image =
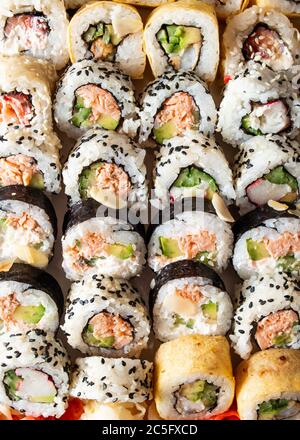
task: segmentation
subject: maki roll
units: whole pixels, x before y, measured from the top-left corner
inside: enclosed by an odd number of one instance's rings
[[[23,264],[14,264],[9,272],[4,273],[0,273],[0,335],[4,333],[25,332],[35,328],[43,330],[47,332],[55,332],[58,327],[60,318],[62,314],[64,301],[63,294],[59,285],[55,279],[47,273],[35,268],[28,268],[28,266]]]
[[[144,360],[122,358],[112,359],[97,356],[76,359],[75,370],[71,379],[70,396],[81,399],[83,404],[83,413],[80,420],[143,420],[147,409],[147,401],[152,400],[152,363]]]
[[[41,136],[39,140],[43,141],[40,145],[38,140],[31,136],[18,136],[15,132],[2,137],[0,141],[0,186],[3,187],[11,185],[23,185],[53,193],[59,193],[61,189],[61,168],[59,154],[60,143],[56,135],[52,134]]]
[[[216,143],[213,137],[205,137],[202,133],[190,132],[184,136],[171,139],[161,148],[156,158],[156,166],[154,174],[154,194],[155,198],[153,202],[157,201],[163,207],[185,197],[198,197],[213,200],[213,196],[217,193],[228,202],[235,199],[235,192],[233,188],[232,173],[224,154],[221,149]]]
[[[62,0],[30,0],[1,0],[0,13],[0,52],[4,55],[14,55],[23,54],[53,62],[57,70],[61,69],[68,63],[68,53],[65,44],[65,40],[67,33],[68,22],[64,5]]]
[[[65,192],[69,197],[69,201],[71,205],[80,201],[91,198],[104,205],[110,208],[119,209],[126,207],[136,210],[144,208],[147,204],[147,196],[146,169],[144,164],[145,150],[140,149],[135,143],[126,136],[109,131],[99,130],[91,130],[82,137],[75,146],[70,155],[68,160],[63,169],[63,178],[65,186]]]
[[[241,213],[244,214],[258,206],[266,204],[271,200],[289,204],[295,202],[299,197],[300,175],[300,158],[298,142],[279,136],[257,136],[241,144],[240,150],[235,159],[234,169],[237,200],[237,204],[240,208]]]
[[[283,211],[277,211],[266,206],[253,211],[245,215],[235,224],[234,229],[236,240],[233,256],[233,265],[239,276],[243,279],[247,279],[256,274],[272,273],[275,268],[299,277],[300,271],[300,221],[299,216],[293,214],[293,210]]]
[[[194,260],[203,263],[212,267],[216,270],[220,271],[226,268],[232,251],[233,235],[230,226],[221,220],[215,215],[210,213],[198,211],[186,211],[178,214],[174,213],[169,220],[159,225],[155,225],[148,246],[148,264],[156,273],[167,265],[174,262],[182,260]]]
[[[150,137],[160,144],[176,136],[180,136],[191,130],[203,132],[206,135],[214,132],[217,115],[214,101],[207,88],[206,84],[193,72],[181,72],[176,73],[173,69],[169,70],[149,84],[145,90],[141,100],[141,106],[142,108],[140,116],[141,120],[140,137],[141,142],[145,141]]]
[[[300,14],[300,6],[298,1],[296,0],[273,0],[275,1],[267,0],[255,0],[255,2],[259,7],[272,8],[278,10],[287,16],[296,17]]]
[[[231,335],[232,345],[236,352],[244,359],[249,357],[255,346],[261,350],[265,350],[271,348],[287,348],[300,349],[300,322],[299,318],[300,306],[300,283],[286,274],[275,272],[272,275],[254,276],[244,282],[242,286],[241,293],[240,305],[235,313],[234,320],[233,334]]]
[[[171,5],[165,5],[158,8],[151,14],[145,26],[144,36],[145,50],[149,60],[152,70],[154,76],[161,76],[170,65],[176,70],[194,71],[204,80],[210,82],[214,81],[217,71],[219,59],[219,43],[218,24],[214,9],[212,7],[202,3],[193,3],[177,2]]]
[[[143,23],[141,17],[136,9],[130,6],[104,1],[96,1],[88,4],[75,14],[70,23],[68,37],[68,41],[70,57],[73,63],[86,58],[91,58],[95,60],[108,61],[117,63],[122,71],[133,78],[141,78],[145,69],[146,61],[146,57],[143,51],[142,43],[143,33]]]
[[[170,264],[162,269],[156,277],[154,283],[150,296],[150,301],[152,309],[154,331],[157,339],[164,342],[174,339],[180,336],[191,334],[214,335],[225,335],[231,326],[232,311],[232,306],[230,298],[226,291],[222,281],[216,273],[208,267],[193,261],[185,260]]]
[[[5,135],[7,131],[13,132],[14,131],[20,136],[29,135],[33,137],[38,138],[41,132],[46,133],[52,130],[52,111],[51,94],[56,78],[56,73],[52,65],[42,61],[23,56],[13,56],[11,57],[0,57],[0,134]]]
[[[9,270],[14,263],[25,263],[40,268],[46,267],[53,254],[53,248],[57,230],[57,222],[54,209],[49,199],[40,191],[32,188],[14,185],[0,188],[0,272]]]
[[[129,223],[108,212],[100,213],[102,207],[98,204],[90,199],[82,204],[75,205],[67,215],[66,228],[62,241],[63,262],[62,265],[67,277],[72,280],[77,280],[86,275],[99,274],[116,277],[129,278],[140,274],[145,263],[145,259],[146,249],[143,238],[143,229],[141,225],[137,225],[133,226]]]
[[[60,343],[50,335],[41,330],[33,330],[22,334],[8,334],[0,338],[0,403],[7,405],[20,412],[28,416],[39,417],[39,416],[48,417],[50,416],[59,417],[64,413],[67,407],[67,403],[69,383],[68,370],[69,372],[69,361],[66,351]]]
[[[236,382],[237,390],[236,394],[239,417],[243,420],[300,420],[300,352],[297,350],[275,349],[271,349],[266,351],[256,353],[248,360],[241,363],[237,369]]]
[[[73,64],[64,74],[58,85],[54,105],[54,116],[60,130],[64,132],[71,138],[77,138],[91,128],[95,128],[99,127],[108,130],[121,131],[134,137],[139,125],[133,87],[129,77],[116,68],[114,64],[110,62],[104,62],[89,60],[84,60]]]
[[[139,294],[127,281],[120,279],[105,278],[101,276],[94,275],[93,277],[87,277],[72,284],[67,301],[67,306],[64,324],[62,328],[66,335],[69,345],[83,353],[108,357],[138,357],[143,349],[147,346],[150,330],[149,318],[145,304]]]
[[[224,80],[228,81],[233,78],[238,71],[247,65],[249,61],[259,62],[265,64],[275,71],[287,70],[291,68],[294,64],[298,64],[300,54],[299,33],[287,17],[273,9],[264,9],[260,7],[254,6],[247,9],[243,12],[231,18],[228,22],[223,38],[223,42],[225,57],[223,64],[224,76]]]
[[[155,356],[154,396],[158,414],[164,419],[176,420],[203,419],[225,412],[231,406],[234,396],[235,383],[232,371],[229,344],[224,336],[211,336],[189,335],[165,343],[160,346]]]
[[[248,67],[227,83],[224,93],[219,112],[218,129],[221,133],[224,140],[236,146],[245,141],[259,135],[281,134],[291,137],[295,137],[298,132],[300,124],[300,100],[298,94],[293,88],[291,83],[284,73],[275,73],[270,67],[257,65],[253,62],[249,62]]]

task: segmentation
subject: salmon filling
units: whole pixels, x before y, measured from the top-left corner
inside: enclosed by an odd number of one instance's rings
[[[202,293],[199,285],[193,285],[187,284],[181,289],[177,288],[176,291],[176,295],[180,296],[182,298],[187,299],[193,302],[193,303],[197,303],[203,298],[203,294]]]
[[[94,84],[87,84],[78,88],[75,93],[75,105],[73,111],[72,124],[78,127],[87,128],[94,126],[98,126],[110,130],[115,130],[119,124],[121,117],[121,112],[117,102],[112,94],[108,91]]]
[[[293,59],[292,55],[276,31],[271,29],[265,23],[260,23],[255,26],[253,31],[244,42],[242,52],[246,61],[250,60],[263,61],[274,70],[286,70],[293,66]]]
[[[29,125],[34,115],[34,113],[30,95],[19,92],[11,92],[4,94],[0,95],[0,124],[11,124],[18,125],[23,127]]]
[[[300,328],[299,325],[299,318],[297,313],[292,310],[281,310],[271,314],[259,321],[255,336],[257,343],[262,351],[271,347],[282,348],[286,348],[292,344]]]
[[[134,331],[132,325],[126,320],[119,315],[117,315],[103,311],[91,318],[88,322],[83,334],[83,339],[86,344],[97,347],[114,349],[118,350],[123,348],[132,342],[134,337]]]
[[[39,13],[25,13],[23,14],[17,14],[7,19],[4,30],[4,34],[7,39],[12,38],[17,39],[23,50],[37,49],[41,50],[46,48],[48,37],[50,30],[47,19],[43,14]]]
[[[41,173],[38,168],[36,161],[32,158],[28,156],[21,154],[16,154],[18,155],[9,156],[5,158],[0,158],[0,186],[17,185],[36,187],[43,190],[43,177]]]
[[[178,413],[184,415],[190,415],[199,413],[203,412],[207,412],[213,409],[217,404],[220,388],[212,384],[205,380],[197,380],[193,382],[181,385],[179,389],[174,394],[176,400],[175,407]]]
[[[161,144],[167,139],[169,139],[178,135],[182,135],[185,131],[198,128],[200,117],[199,111],[192,96],[185,92],[178,92],[165,100],[160,111],[157,114],[155,118],[153,133],[156,141]]]
[[[267,238],[264,239],[265,247],[266,245],[267,250],[272,257],[276,259],[280,257],[283,257],[287,255],[294,254],[300,252],[300,232],[293,234],[289,232],[285,232],[285,233],[281,235],[278,239],[274,240],[270,240]]]
[[[135,249],[132,244],[114,243],[112,244],[107,242],[105,237],[100,234],[93,232],[89,232],[80,239],[76,240],[74,244],[66,249],[66,253],[69,255],[72,261],[72,267],[81,274],[93,267],[97,265],[97,261],[105,259],[111,256],[124,260],[128,259],[134,256]]]

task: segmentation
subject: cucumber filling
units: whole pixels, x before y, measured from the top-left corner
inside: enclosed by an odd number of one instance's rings
[[[121,37],[114,31],[112,24],[108,24],[101,22],[89,26],[88,30],[82,34],[82,38],[87,45],[89,50],[93,55],[94,59],[100,60],[113,61],[117,50],[117,47],[125,36]]]
[[[197,380],[193,382],[179,386],[181,387],[174,394],[176,400],[175,407],[178,413],[184,415],[188,415],[211,411],[217,405],[220,388],[216,385],[212,384],[205,380]]]
[[[269,399],[271,400],[265,401],[258,405],[257,412],[257,418],[260,420],[274,420],[287,419],[296,416],[300,411],[300,403],[296,401],[292,400],[284,399]]]
[[[182,197],[191,197],[199,195],[201,193],[206,199],[211,200],[215,192],[218,192],[218,186],[215,180],[212,176],[200,169],[194,166],[190,166],[181,170],[177,178],[173,184],[170,190],[170,195],[175,199]]]
[[[289,109],[286,104],[281,100],[280,99],[264,103],[253,102],[251,106],[251,112],[242,117],[241,126],[245,133],[254,136],[268,134],[277,134],[289,128],[291,123],[289,113]]]

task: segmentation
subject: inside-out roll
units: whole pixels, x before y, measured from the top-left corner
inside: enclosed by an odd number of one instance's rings
[[[58,70],[62,69],[68,62],[68,52],[65,43],[67,33],[68,21],[64,5],[62,0],[30,0],[2,0],[0,8],[0,50],[1,54],[11,56],[11,55],[24,54],[52,62]]]
[[[229,346],[225,336],[210,336],[192,335],[181,337],[163,344],[159,348],[155,356],[154,396],[157,409],[160,416],[165,419],[204,419],[224,412],[230,407],[234,397],[235,382],[233,377]]]
[[[28,331],[35,328],[51,332],[55,332],[58,327],[60,318],[62,314],[64,301],[63,294],[59,285],[51,275],[36,268],[30,268],[26,265],[22,264],[14,264],[9,272],[0,272],[0,336],[6,332],[16,333]]]
[[[293,88],[291,83],[284,72],[274,72],[270,67],[261,65],[253,62],[249,62],[248,66],[233,79],[228,82],[225,88],[223,98],[220,105],[218,125],[217,129],[221,132],[223,139],[227,142],[237,146],[241,143],[255,136],[274,134],[286,135],[290,137],[295,137],[298,132],[300,124],[300,100],[297,92]]]
[[[215,125],[217,116],[215,104],[211,96],[205,83],[193,72],[180,72],[176,73],[173,69],[170,69],[161,76],[157,78],[146,87],[141,99],[141,104],[142,110],[140,116],[141,120],[140,135],[140,142],[146,141],[149,137],[154,139],[157,143],[162,144],[175,136],[182,135],[188,131],[198,131],[202,132],[206,135],[214,132]]]
[[[152,363],[144,360],[123,358],[113,359],[93,356],[76,360],[75,369],[71,379],[70,395],[81,400],[83,404],[83,413],[80,420],[142,420],[146,414],[147,406],[147,401],[152,400]]]
[[[86,275],[100,274],[113,277],[130,278],[138,275],[142,272],[145,261],[146,248],[144,243],[143,234],[144,230],[141,224],[131,225],[128,220],[118,219],[117,213],[104,210],[102,206],[90,199],[85,202],[74,206],[67,215],[66,228],[62,241],[63,262],[62,265],[67,277],[72,280],[77,280]]]
[[[18,411],[28,416],[38,417],[40,416],[47,417],[52,416],[59,417],[65,412],[67,405],[69,382],[68,371],[69,373],[69,360],[66,352],[62,345],[50,334],[48,334],[41,330],[32,330],[26,333],[10,334],[5,335],[0,338],[0,401]]]
[[[96,1],[89,3],[78,11],[72,18],[69,28],[68,37],[68,41],[70,57],[72,62],[76,62],[85,58],[91,58],[96,60],[116,62],[122,71],[133,78],[142,78],[146,63],[146,57],[143,51],[142,39],[143,35],[143,22],[137,10],[131,6],[105,1]]]
[[[139,125],[137,118],[137,111],[133,87],[129,77],[120,71],[113,63],[88,60],[84,60],[73,64],[65,73],[58,85],[54,105],[54,116],[60,130],[66,133],[73,138],[77,138],[91,128],[102,128],[108,130],[118,130],[133,136],[135,135]]]
[[[141,149],[131,140],[127,136],[116,133],[112,131],[98,130],[91,130],[81,137],[70,154],[68,160],[63,169],[63,178],[65,186],[65,192],[69,197],[69,201],[71,205],[80,201],[91,198],[110,208],[117,209],[121,209],[125,207],[131,208],[135,210],[144,208],[147,203],[147,197],[146,168],[144,163],[145,151]]]
[[[269,350],[256,353],[248,360],[241,363],[237,368],[236,383],[237,404],[239,415],[242,420],[300,420],[300,350],[274,349]]]
[[[231,326],[232,310],[232,306],[230,298],[226,291],[222,281],[214,271],[208,267],[196,262],[187,260],[183,260],[168,265],[159,272],[154,281],[150,296],[150,301],[152,310],[154,331],[157,338],[163,342],[174,339],[180,336],[191,334],[214,335],[225,335]]]
[[[216,143],[213,137],[206,137],[202,133],[194,132],[188,132],[185,136],[172,138],[162,147],[156,157],[156,167],[154,173],[154,194],[153,203],[159,204],[163,207],[184,197],[198,197],[212,200],[215,193],[219,194],[229,204],[235,197],[235,192],[233,188],[232,173],[227,161],[222,150]]]
[[[207,212],[186,210],[186,211],[172,215],[170,220],[166,221],[159,225],[153,225],[152,234],[148,246],[148,265],[156,272],[171,263],[182,260],[194,260],[208,265],[218,271],[226,268],[232,251],[232,247],[233,235],[230,226],[215,215]]]
[[[279,136],[257,136],[241,144],[239,153],[236,155],[234,167],[235,182],[237,199],[237,204],[240,208],[240,212],[243,214],[272,200],[281,202],[285,204],[290,204],[294,202],[299,198],[300,178],[300,169],[299,165],[300,159],[298,142]]]
[[[194,71],[204,80],[208,82],[212,82],[216,75],[219,59],[219,45],[218,24],[215,13],[213,8],[203,3],[195,3],[177,2],[170,5],[165,5],[158,8],[150,15],[145,26],[144,37],[145,50],[149,60],[154,76],[161,76],[170,64],[176,70]]]
[[[69,344],[74,348],[91,355],[101,355],[107,357],[138,357],[143,349],[147,346],[150,330],[149,319],[145,303],[136,290],[125,279],[113,279],[94,275],[85,278],[72,284],[67,301],[67,306],[64,324],[62,328],[66,335]]]
[[[280,211],[271,208],[266,205],[253,211],[252,211],[240,218],[234,226],[234,230],[236,238],[233,256],[233,265],[238,274],[242,279],[246,279],[255,274],[262,274],[271,273],[276,269],[286,272],[298,277],[300,273],[300,220],[299,215],[296,210]]]
[[[273,9],[264,9],[260,7],[254,6],[247,9],[243,12],[233,17],[229,20],[223,36],[223,45],[225,54],[225,58],[223,64],[224,77],[226,81],[233,78],[237,72],[247,64],[249,60],[266,64],[275,71],[286,70],[290,69],[294,64],[298,64],[300,55],[299,36],[298,31],[289,20],[289,19],[279,12]]]
[[[0,271],[8,271],[14,263],[22,262],[40,268],[45,268],[52,257],[54,243],[57,231],[57,221],[54,209],[50,201],[41,191],[32,188],[14,185],[0,188],[0,222],[1,226],[0,230],[1,240]]]
[[[275,272],[272,275],[254,276],[244,282],[241,289],[240,305],[235,312],[234,321],[233,333],[230,337],[235,351],[244,359],[249,357],[252,351],[258,346],[259,349],[264,350],[271,348],[283,348],[300,349],[300,307],[299,284],[296,280],[286,274]]]
[[[288,16],[298,16],[300,13],[300,6],[298,1],[296,0],[255,0],[255,2],[259,7],[272,8],[273,8],[279,11]]]

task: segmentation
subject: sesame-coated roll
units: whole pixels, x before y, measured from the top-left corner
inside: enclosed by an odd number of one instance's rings
[[[64,324],[62,328],[66,335],[69,343],[73,348],[78,349],[83,353],[94,355],[102,355],[108,357],[137,357],[147,345],[150,329],[148,313],[144,302],[138,293],[127,281],[101,277],[96,275],[92,277],[87,277],[78,282],[72,284],[69,294]]]
[[[229,344],[224,336],[210,336],[192,335],[181,337],[172,341],[162,344],[158,350],[155,357],[154,396],[157,409],[160,416],[164,419],[176,420],[181,419],[204,419],[225,412],[231,406],[234,396],[235,381],[232,372]]]
[[[237,368],[236,383],[237,391],[236,393],[239,417],[243,420],[300,420],[300,350],[272,349],[265,351],[256,353],[248,360],[241,363]]]
[[[233,332],[231,336],[232,343],[235,350],[242,358],[248,358],[253,350],[257,347],[262,350],[273,348],[287,348],[300,349],[300,296],[299,294],[300,286],[299,282],[287,275],[276,271],[271,275],[264,275],[254,276],[244,282],[241,289],[240,305],[235,312]]]
[[[30,416],[37,417],[41,416],[46,417],[52,416],[59,417],[65,412],[67,405],[69,382],[68,371],[69,373],[69,362],[67,354],[63,347],[58,341],[48,334],[41,330],[33,330],[23,334],[6,334],[0,338],[0,403],[11,407],[20,412]]]
[[[144,418],[147,407],[147,401],[152,400],[152,363],[144,360],[123,358],[113,359],[101,357],[87,357],[76,360],[75,369],[71,380],[70,395],[74,397],[82,400],[84,410],[81,419],[84,420],[140,420]]]

